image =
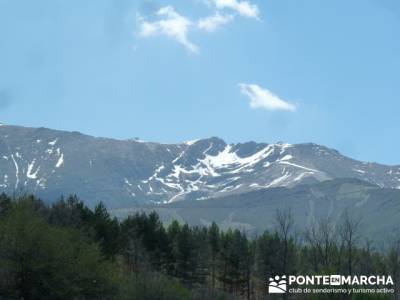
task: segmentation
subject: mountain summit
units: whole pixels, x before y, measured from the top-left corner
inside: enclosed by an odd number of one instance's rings
[[[104,138],[97,138],[76,132],[68,132],[48,129],[1,125],[0,130],[0,190],[8,193],[33,192],[45,200],[54,200],[63,195],[73,193],[92,204],[102,201],[112,208],[132,207],[139,204],[168,203],[185,200],[200,200],[225,196],[275,187],[293,187],[298,185],[315,183],[338,178],[356,178],[384,188],[400,188],[400,166],[388,166],[375,163],[360,162],[342,155],[337,151],[326,147],[314,144],[290,144],[282,143],[270,144],[253,142],[234,144],[228,144],[216,137],[177,144],[165,144],[146,142],[135,140],[119,140]]]

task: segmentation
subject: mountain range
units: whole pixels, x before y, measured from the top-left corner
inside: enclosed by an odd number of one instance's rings
[[[282,143],[270,144],[253,142],[234,144],[228,144],[216,137],[175,144],[166,144],[147,142],[137,140],[119,140],[93,137],[76,132],[67,132],[48,129],[1,125],[0,130],[0,189],[8,193],[21,192],[33,192],[46,200],[53,200],[61,195],[76,194],[92,204],[102,201],[114,208],[123,208],[148,203],[168,203],[185,200],[202,200],[275,187],[293,187],[298,185],[315,183],[338,178],[356,178],[384,188],[400,188],[400,166],[388,166],[375,163],[361,162],[342,155],[337,151],[326,147],[314,144],[290,144]]]
[[[59,199],[61,195],[75,194],[91,206],[101,201],[116,214],[122,216],[138,209],[157,209],[166,221],[172,217],[198,224],[205,224],[216,219],[222,224],[250,229],[270,226],[271,213],[278,207],[287,206],[295,208],[298,221],[311,220],[317,216],[327,214],[336,218],[344,209],[354,209],[360,212],[376,214],[380,206],[388,206],[394,212],[398,212],[397,204],[400,200],[400,166],[391,166],[375,163],[358,161],[345,156],[333,149],[312,143],[297,144],[277,143],[272,144],[252,142],[229,144],[215,137],[173,144],[145,142],[138,139],[120,140],[94,137],[76,132],[61,131],[44,128],[30,128],[18,126],[0,125],[0,191],[10,194],[33,193],[49,202]],[[343,195],[348,189],[359,192]]]

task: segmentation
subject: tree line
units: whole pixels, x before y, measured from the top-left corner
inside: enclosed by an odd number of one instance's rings
[[[318,220],[303,233],[298,233],[289,209],[276,212],[274,229],[255,237],[248,237],[244,231],[230,229],[223,232],[214,222],[209,226],[191,226],[174,221],[166,227],[156,213],[136,213],[123,220],[114,219],[101,202],[92,211],[74,195],[49,205],[31,195],[15,198],[2,194],[0,198],[0,299],[107,299],[146,300],[247,299],[281,299],[277,296],[268,295],[267,286],[269,277],[286,274],[317,275],[331,274],[354,275],[391,275],[396,283],[400,279],[400,241],[393,242],[385,252],[375,250],[372,243],[363,241],[360,235],[360,221],[346,212],[338,223],[328,219]],[[383,296],[366,296],[320,295],[315,298],[298,295],[293,299],[400,299],[398,294]]]

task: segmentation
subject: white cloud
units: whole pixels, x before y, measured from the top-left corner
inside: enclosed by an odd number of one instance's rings
[[[217,8],[218,9],[224,9],[226,8],[234,10],[241,15],[247,17],[251,18],[255,18],[259,19],[260,11],[257,5],[253,4],[249,1],[231,0],[206,0],[213,3]]]
[[[225,25],[233,21],[235,17],[233,14],[222,13],[222,10],[228,9],[233,10],[238,14],[246,17],[258,19],[260,12],[258,6],[246,0],[200,0],[205,2],[215,10],[214,14],[196,20],[192,20],[187,17],[180,14],[175,10],[173,6],[164,6],[155,13],[156,19],[151,21],[144,17],[138,15],[138,35],[145,38],[157,36],[166,36],[176,41],[185,47],[190,52],[195,53],[199,53],[199,47],[189,39],[189,33],[195,29],[206,32],[213,32]]]
[[[296,106],[280,98],[276,95],[267,89],[263,88],[256,84],[247,84],[243,83],[239,85],[242,94],[246,95],[250,100],[250,106],[255,109],[263,109],[271,111],[283,110],[286,111],[292,111],[292,112],[296,110]]]
[[[139,35],[143,37],[149,37],[157,35],[164,35],[175,40],[181,44],[187,49],[193,53],[198,53],[199,50],[197,46],[189,40],[188,35],[189,31],[193,25],[192,21],[176,12],[172,6],[165,6],[167,7],[162,7],[156,14],[162,19],[152,22],[147,21],[142,18],[139,19],[140,24]]]
[[[231,22],[234,18],[232,15],[222,15],[218,12],[215,13],[215,14],[205,18],[200,19],[198,22],[198,28],[209,32],[213,32],[220,28],[221,27]]]

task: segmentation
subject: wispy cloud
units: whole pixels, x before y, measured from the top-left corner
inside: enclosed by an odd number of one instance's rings
[[[175,10],[172,6],[166,6],[158,10],[156,14],[160,19],[156,21],[152,22],[146,20],[141,17],[139,19],[139,35],[143,37],[150,37],[158,35],[164,35],[175,40],[181,44],[192,53],[198,53],[199,50],[197,45],[196,45],[189,40],[188,35],[190,28],[194,26],[193,22],[189,19],[179,14]]]
[[[207,3],[214,13],[205,17],[193,20],[177,12],[174,7],[169,5],[162,7],[151,16],[156,19],[150,19],[138,14],[138,26],[139,24],[138,35],[145,38],[157,36],[166,36],[176,41],[185,47],[189,51],[196,54],[199,53],[199,47],[189,39],[189,33],[195,30],[209,33],[214,32],[218,29],[233,21],[237,15],[258,19],[260,12],[258,6],[247,1],[241,0],[201,0]],[[233,10],[234,12],[229,13],[225,10]]]
[[[199,20],[197,25],[199,29],[204,30],[209,32],[213,32],[220,28],[221,27],[233,21],[234,17],[231,15],[223,15],[218,12],[215,13],[215,14]]]
[[[264,109],[270,111],[276,111],[280,110],[293,112],[296,111],[296,106],[282,99],[267,89],[263,88],[256,84],[252,84],[241,83],[239,86],[242,94],[247,96],[250,101],[250,107],[257,109]]]
[[[260,15],[260,11],[257,5],[254,4],[249,1],[231,0],[205,0],[210,3],[211,2],[218,9],[231,9],[235,11],[239,14],[245,17],[254,18],[258,19]]]

